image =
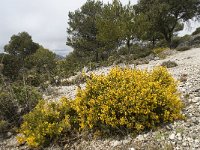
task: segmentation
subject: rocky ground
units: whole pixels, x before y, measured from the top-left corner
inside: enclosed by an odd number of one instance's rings
[[[165,125],[156,131],[152,131],[138,135],[136,138],[129,136],[123,137],[123,139],[119,137],[115,139],[112,138],[103,140],[87,140],[81,139],[69,146],[67,145],[63,148],[57,148],[55,147],[47,149],[74,149],[79,150],[83,149],[98,150],[135,150],[139,149],[144,150],[153,150],[151,149],[160,150],[169,150],[173,149],[180,150],[196,150],[200,149],[200,85],[200,48],[197,48],[182,52],[176,52],[166,58],[162,60],[156,59],[150,61],[149,64],[139,65],[138,64],[137,68],[144,69],[151,69],[155,66],[162,64],[162,62],[170,60],[177,62],[178,66],[169,69],[170,73],[179,81],[179,89],[182,94],[182,99],[185,103],[185,107],[183,111],[187,118],[186,121],[178,121],[171,124]],[[74,86],[65,86],[52,89],[54,90],[57,98],[64,96],[74,98],[76,91],[77,86],[73,85]],[[10,139],[0,141],[0,149],[4,150],[9,149],[26,149],[26,147],[17,147],[15,137],[8,138]],[[113,67],[109,67],[105,68],[101,68],[93,72],[97,74],[107,73]],[[49,96],[45,96],[45,98],[55,98],[51,95]],[[134,67],[134,65],[129,65],[129,67]],[[121,64],[122,67],[126,65]],[[80,86],[84,87],[84,84]],[[91,72],[88,72],[89,75]]]

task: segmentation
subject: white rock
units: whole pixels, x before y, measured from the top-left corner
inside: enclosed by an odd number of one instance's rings
[[[182,139],[182,137],[180,133],[177,134],[177,138],[180,142]]]
[[[122,141],[124,145],[125,144],[126,144],[130,142],[130,139],[127,139]]]
[[[174,140],[175,138],[175,134],[173,132],[169,137],[170,140]]]
[[[185,147],[188,145],[186,144],[188,143],[184,142],[181,144]]]
[[[129,150],[135,150],[135,148],[129,148]]]
[[[141,141],[145,140],[144,139],[144,136],[142,135],[138,135],[137,139]]]
[[[7,137],[11,137],[13,134],[11,132],[7,132]]]
[[[195,139],[195,143],[199,143],[199,140],[197,139]]]
[[[192,99],[192,102],[195,103],[200,101],[200,97],[196,97]]]
[[[112,141],[111,146],[114,147],[118,146],[119,145],[123,143],[120,141]]]

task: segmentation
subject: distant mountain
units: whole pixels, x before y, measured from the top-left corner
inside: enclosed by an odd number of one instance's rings
[[[66,49],[60,49],[58,50],[54,50],[54,54],[55,52],[56,54],[64,57],[69,54],[72,50]]]
[[[56,59],[60,60],[65,59],[65,57],[60,55],[56,54]]]

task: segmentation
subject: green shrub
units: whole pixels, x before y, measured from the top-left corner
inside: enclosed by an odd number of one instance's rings
[[[155,47],[159,48],[160,47],[168,47],[169,46],[167,42],[165,41],[167,40],[162,39],[164,40],[160,40],[157,42],[156,43]]]
[[[19,117],[18,113],[18,109],[17,102],[13,97],[12,93],[10,93],[6,91],[1,91],[0,94],[0,119],[2,119],[9,122],[15,122],[17,121]]]
[[[172,40],[171,44],[171,48],[175,48],[174,49],[181,46],[181,45],[185,45],[184,46],[191,44],[188,42],[191,41],[191,36],[190,35],[186,35],[182,37],[174,37]]]
[[[161,66],[169,68],[172,68],[178,66],[178,64],[174,61],[169,61],[171,60],[167,61],[166,61],[161,64]]]
[[[190,47],[188,46],[183,46],[179,47],[175,50],[180,51],[185,51],[190,49]]]
[[[36,69],[37,68],[33,68],[31,69],[26,71],[26,73],[24,73],[20,74],[20,76],[22,80],[24,75],[25,77],[25,81],[28,85],[36,87],[40,87],[44,86],[45,81],[46,82],[49,82],[50,84],[50,79],[51,81],[53,77],[49,74],[46,72],[41,72]]]
[[[164,52],[167,50],[169,50],[169,48],[163,47],[158,47],[160,48],[155,48],[152,50],[155,55],[161,59],[165,59],[167,56],[168,55]]]
[[[99,67],[99,63],[91,62],[89,62],[88,65],[89,70],[94,70]]]
[[[2,134],[6,132],[9,127],[9,125],[8,121],[2,120],[0,120],[0,134]]]
[[[10,85],[8,84],[7,86],[3,86],[3,87],[0,93],[0,119],[7,121],[10,125],[11,128],[20,125],[21,121],[20,121],[22,116],[27,113],[31,111],[36,105],[38,102],[38,100],[42,98],[42,96],[35,88],[28,86],[21,86],[18,84],[14,84]],[[9,130],[9,127],[8,129],[5,130]]]
[[[145,57],[151,54],[152,52],[152,51],[149,47],[145,46],[143,46],[133,45],[131,48],[131,54],[133,54],[135,60],[136,59],[137,59]]]
[[[102,131],[106,130],[113,131],[117,131],[125,129],[134,132],[138,132],[142,131],[146,129],[150,129],[155,127],[162,123],[172,122],[173,120],[184,118],[180,113],[183,105],[179,98],[179,94],[176,88],[177,84],[172,77],[165,68],[160,67],[155,69],[149,73],[146,71],[127,69],[114,68],[107,76],[103,75],[98,76],[96,75],[91,75],[91,80],[87,80],[86,89],[79,89],[75,102],[76,109],[79,116],[80,125],[81,129],[86,130],[91,129],[95,131]]]
[[[114,55],[110,56],[106,62],[104,62],[105,65],[103,66],[110,66],[114,64],[116,64],[114,65],[122,63],[126,60],[122,57],[124,56],[121,56],[117,54],[118,55]]]
[[[176,37],[172,39],[171,44],[171,48],[175,49],[175,48],[179,47],[177,46],[183,42],[183,41],[181,37]]]
[[[42,99],[42,97],[41,93],[39,93],[37,89],[33,87],[29,86],[20,85],[16,84],[18,85],[12,85],[12,88],[14,93],[14,97],[17,101],[18,105],[24,110],[23,114],[27,113],[33,109],[37,104],[40,99]]]
[[[72,84],[78,84],[78,85],[85,82],[87,77],[85,73],[83,72],[79,74],[72,80]]]
[[[200,33],[200,27],[199,28],[195,28],[197,29],[192,33],[192,35],[196,35]]]
[[[158,54],[168,49],[169,48],[164,47],[161,47],[153,49],[153,53],[156,54]]]
[[[76,126],[76,116],[75,118],[76,113],[73,108],[73,102],[65,98],[63,98],[58,102],[45,102],[44,100],[40,101],[36,107],[28,114],[24,116],[24,121],[22,125],[21,126],[19,131],[22,135],[17,138],[19,143],[27,142],[27,144],[31,147],[38,147],[43,145],[47,145],[54,140],[58,140],[61,136],[65,134],[69,137],[73,130]]]
[[[119,54],[117,55],[126,55],[131,53],[131,52],[127,47],[123,47],[119,49],[117,53]]]
[[[191,45],[194,47],[200,47],[200,36],[196,36],[191,42]]]
[[[17,79],[19,75],[20,70],[22,66],[22,64],[19,58],[16,56],[11,55],[7,54],[0,54],[0,60],[3,62],[1,62],[2,64],[0,65],[3,65],[3,68],[1,68],[2,70],[2,74],[8,78],[13,81]]]

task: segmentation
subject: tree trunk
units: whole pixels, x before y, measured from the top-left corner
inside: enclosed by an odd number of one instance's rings
[[[96,49],[95,54],[95,60],[97,63],[99,59],[98,58],[98,51]]]
[[[171,46],[173,46],[171,44],[172,40],[172,36],[173,32],[172,34],[170,33],[166,34],[168,33],[164,34],[165,39],[167,42],[167,44],[171,50]]]
[[[155,37],[153,35],[152,44],[152,48],[156,47],[155,46]]]
[[[126,43],[128,50],[129,55],[130,53],[130,39],[127,39],[127,43]]]

